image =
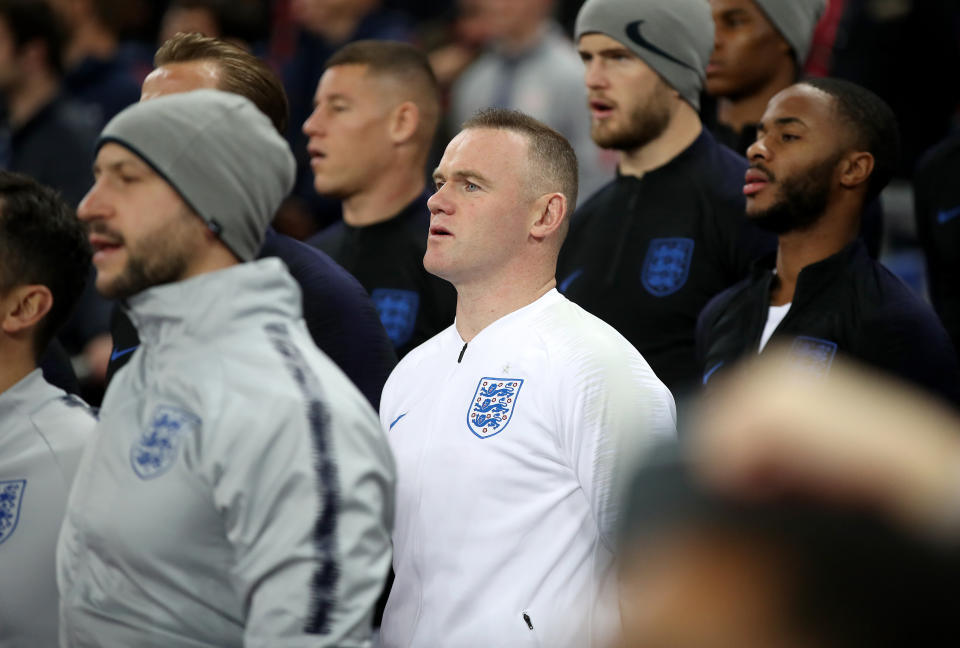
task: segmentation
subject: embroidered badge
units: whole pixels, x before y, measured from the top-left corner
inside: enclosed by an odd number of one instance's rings
[[[130,456],[131,464],[135,473],[143,480],[155,478],[163,474],[175,463],[182,440],[185,436],[200,427],[201,419],[184,410],[169,405],[158,405],[154,411],[149,427],[131,447]]]
[[[825,377],[830,369],[837,350],[837,344],[831,341],[807,336],[797,336],[792,344],[790,353],[797,365],[801,368],[809,371],[818,377]]]
[[[651,240],[646,254],[641,273],[642,284],[651,295],[658,297],[663,297],[672,294],[681,288],[687,280],[694,250],[694,240],[690,238],[674,237],[676,238],[656,238]]]
[[[396,289],[374,289],[371,297],[378,311],[382,323],[387,332],[388,336],[395,346],[399,347],[407,343],[412,337],[418,312],[419,300],[419,294],[413,291]]]
[[[21,503],[27,480],[10,480],[8,481],[0,481],[0,544],[6,541],[16,529],[19,519]]]
[[[480,379],[477,389],[468,410],[467,421],[470,431],[479,438],[487,438],[503,431],[510,422],[523,379],[485,377]]]

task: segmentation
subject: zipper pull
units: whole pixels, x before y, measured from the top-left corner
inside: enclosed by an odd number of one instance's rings
[[[532,631],[534,630],[530,616],[525,612],[521,615],[526,624],[529,630]]]

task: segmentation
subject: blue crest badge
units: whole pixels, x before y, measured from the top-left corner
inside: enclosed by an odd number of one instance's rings
[[[676,237],[672,238],[658,238],[652,239],[648,248],[641,272],[641,278],[643,285],[650,294],[657,297],[662,297],[672,294],[681,288],[687,280],[694,250],[694,240],[690,238]]]
[[[201,420],[189,412],[167,405],[158,405],[155,410],[149,427],[131,447],[130,456],[131,464],[135,473],[143,480],[155,478],[163,474],[175,463],[183,437],[201,426]]]
[[[11,480],[9,481],[0,481],[0,544],[6,541],[16,529],[19,519],[20,507],[27,480]]]
[[[792,343],[790,354],[799,367],[812,373],[818,377],[825,377],[830,369],[837,350],[837,344],[831,341],[817,338],[802,336],[797,336]]]
[[[487,438],[503,431],[511,419],[518,395],[523,383],[522,379],[484,377],[480,379],[477,389],[468,410],[467,421],[470,431],[479,438]]]
[[[382,323],[395,348],[404,345],[411,339],[418,312],[419,300],[419,294],[415,291],[396,289],[373,289],[371,297],[378,311]]]

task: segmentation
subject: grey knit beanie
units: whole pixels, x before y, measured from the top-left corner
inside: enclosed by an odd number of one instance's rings
[[[756,4],[766,15],[772,24],[781,34],[793,50],[794,58],[798,69],[802,68],[806,61],[817,22],[825,10],[826,0],[755,0]]]
[[[97,151],[106,142],[116,142],[139,156],[170,184],[230,250],[243,262],[255,258],[263,242],[267,228],[280,204],[292,188],[295,175],[295,161],[287,143],[277,132],[269,119],[252,102],[241,96],[216,90],[203,89],[160,97],[132,105],[113,118],[104,129],[96,145]]]
[[[699,109],[699,97],[705,82],[705,71],[714,46],[714,24],[708,0],[586,0],[576,19],[575,36],[577,42],[583,34],[600,33],[609,36],[632,51],[656,72],[696,109]]]

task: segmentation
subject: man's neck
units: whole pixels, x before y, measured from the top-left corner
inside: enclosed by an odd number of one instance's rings
[[[91,20],[81,25],[78,25],[71,37],[70,41],[65,50],[64,57],[67,70],[74,68],[87,58],[91,57],[96,59],[107,60],[114,56],[118,45],[116,36]]]
[[[779,236],[776,264],[777,279],[771,291],[771,305],[775,306],[787,304],[793,301],[799,274],[805,267],[821,261],[839,252],[858,237],[859,219],[851,215],[845,219],[827,211],[809,231],[793,232]]]
[[[8,108],[9,122],[14,129],[20,128],[26,123],[44,107],[51,102],[56,95],[58,90],[57,82],[52,76],[45,74],[38,74],[31,77],[8,95]]]
[[[344,223],[354,227],[365,227],[393,218],[424,192],[425,182],[421,173],[422,165],[399,165],[395,168],[404,170],[392,176],[385,176],[377,185],[343,200],[342,206]]]
[[[508,273],[499,273],[505,279],[494,283],[483,281],[476,284],[456,285],[458,297],[456,311],[456,328],[461,338],[468,343],[486,327],[503,317],[534,302],[556,286],[555,273],[545,272],[516,280],[517,274],[512,281]]]
[[[783,67],[761,87],[749,93],[726,97],[718,97],[717,102],[717,121],[738,133],[742,132],[745,126],[759,123],[770,99],[779,92],[794,83],[794,70],[792,64]]]
[[[0,394],[5,392],[19,382],[37,367],[31,348],[18,342],[14,342],[8,339],[6,344],[0,346],[0,357],[3,357],[3,361],[0,365]]]
[[[620,151],[619,169],[621,174],[640,177],[645,173],[663,166],[672,160],[694,142],[702,131],[702,125],[698,115],[688,103],[682,102],[663,133],[654,140],[640,148],[629,151]]]

